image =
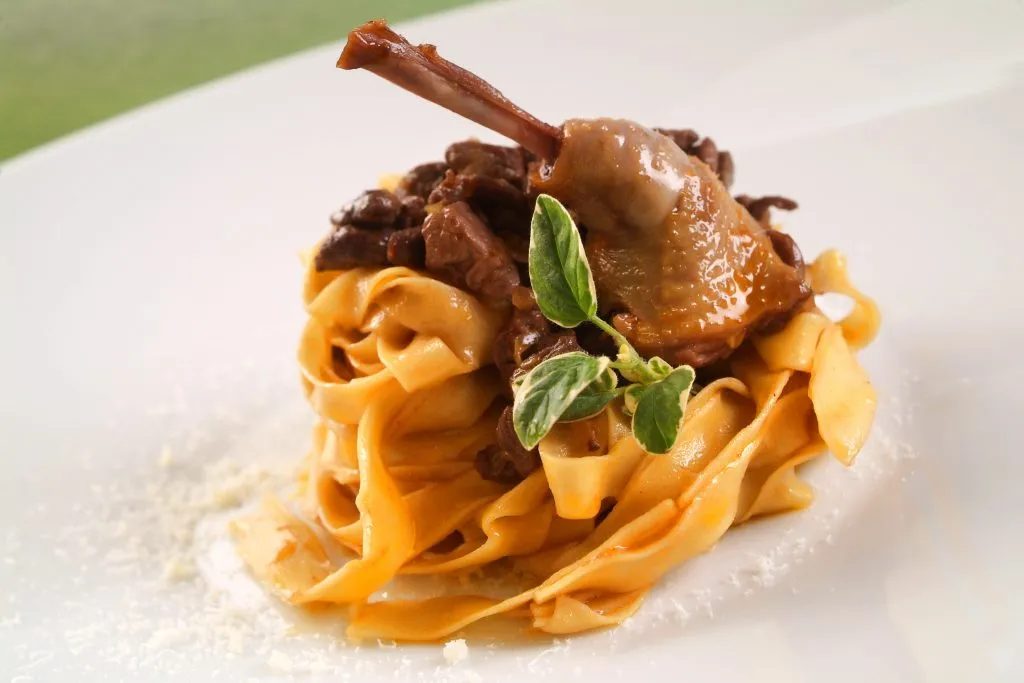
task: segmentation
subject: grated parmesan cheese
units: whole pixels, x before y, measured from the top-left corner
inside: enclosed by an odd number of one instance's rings
[[[468,647],[464,639],[457,639],[445,643],[442,653],[445,660],[449,665],[455,665],[467,659],[469,655]]]
[[[403,651],[380,658],[376,648],[362,654],[332,632],[300,627],[261,592],[251,600],[240,600],[236,585],[211,585],[208,563],[215,542],[203,535],[204,526],[221,531],[238,513],[238,507],[292,482],[291,459],[287,471],[239,463],[227,457],[204,463],[192,456],[207,454],[221,434],[174,434],[175,451],[166,445],[142,482],[125,475],[102,485],[84,481],[82,489],[95,495],[53,539],[54,555],[62,559],[74,583],[92,586],[96,577],[106,577],[109,585],[119,588],[127,582],[151,587],[103,607],[72,593],[65,597],[60,619],[31,625],[53,634],[56,656],[84,656],[107,663],[111,671],[138,671],[130,678],[170,680],[195,666],[196,654],[226,660],[247,654],[278,674],[322,676],[341,683],[387,675],[399,680],[438,680],[480,683],[482,677],[468,667],[469,649],[464,638],[446,642],[437,671],[424,673]],[[833,525],[841,522],[838,508],[814,512],[827,529],[817,542],[789,534],[769,554],[750,557],[718,586],[649,599],[650,608],[628,620],[623,629],[643,630],[649,622],[682,624],[713,615],[716,601],[777,584],[786,571],[833,539]],[[876,429],[868,458],[853,469],[854,476],[889,476],[895,463],[917,457],[910,446]],[[566,643],[518,660],[522,674],[549,672],[554,660],[570,646]],[[0,618],[4,639],[23,629],[21,616],[10,607]],[[7,533],[1,567],[13,564],[20,540],[11,532]],[[24,649],[15,655],[25,667],[47,661],[48,654]],[[229,564],[238,558],[225,545],[219,562]],[[274,450],[269,445],[258,443],[243,452]],[[230,678],[230,660],[217,678]],[[20,604],[13,591],[4,604]],[[485,661],[489,652],[483,649],[473,659]]]

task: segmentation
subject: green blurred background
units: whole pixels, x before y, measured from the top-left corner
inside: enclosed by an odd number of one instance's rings
[[[398,21],[479,0],[0,0],[0,159],[4,159],[75,130],[150,101],[236,70],[332,40],[339,40],[353,25],[376,16]]]

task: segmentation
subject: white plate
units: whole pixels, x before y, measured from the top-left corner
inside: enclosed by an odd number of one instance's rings
[[[333,67],[339,44],[315,50],[172,98],[13,160],[0,171],[3,474],[0,478],[0,674],[14,681],[179,680],[572,680],[946,681],[1021,680],[1024,598],[1017,581],[1024,562],[1024,470],[1016,439],[1024,411],[1019,293],[1024,285],[1022,208],[1024,9],[1020,3],[940,7],[933,3],[691,3],[581,0],[487,5],[408,25],[408,33],[485,76],[543,119],[614,114],[658,125],[693,126],[713,136],[737,156],[740,190],[796,196],[802,208],[785,220],[807,254],[834,244],[848,253],[854,279],[884,307],[884,333],[863,357],[883,395],[876,434],[852,471],[824,462],[811,473],[821,495],[812,510],[744,527],[656,589],[641,612],[623,628],[569,640],[472,647],[465,663],[445,665],[439,646],[354,648],[337,638],[337,625],[300,622],[275,608],[239,570],[222,528],[234,504],[275,477],[254,471],[253,462],[295,463],[305,448],[310,417],[299,393],[292,357],[302,319],[296,253],[323,233],[329,212],[386,173],[439,156],[447,143],[482,131],[367,74],[344,74]],[[202,471],[225,457],[242,464],[238,475]]]

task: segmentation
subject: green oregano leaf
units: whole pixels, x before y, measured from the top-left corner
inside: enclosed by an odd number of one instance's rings
[[[636,407],[647,386],[640,384],[634,384],[625,388],[623,395],[624,399],[623,409],[626,415],[632,416],[635,413]]]
[[[571,352],[547,359],[528,372],[522,379],[515,391],[513,405],[513,425],[518,438],[525,448],[532,449],[539,443],[583,391],[607,370],[610,363],[609,359],[602,357],[594,357],[582,352]]]
[[[596,288],[579,232],[565,207],[551,196],[543,194],[537,198],[532,220],[529,253],[529,269],[531,284],[538,306],[546,318],[565,328],[573,328],[597,315]]]
[[[568,422],[586,419],[599,414],[613,400],[621,393],[615,390],[618,379],[616,373],[609,368],[582,391],[573,401],[561,416],[559,421]]]
[[[647,363],[647,367],[650,372],[659,379],[666,377],[671,373],[673,369],[671,365],[659,357],[656,356],[649,359]]]
[[[681,427],[686,405],[695,377],[695,371],[689,366],[681,366],[659,381],[646,386],[636,403],[632,419],[632,429],[634,436],[645,451],[652,454],[665,454],[674,446]]]
[[[534,209],[529,252],[529,273],[537,304],[545,317],[561,327],[572,328],[589,321],[610,336],[619,347],[616,360],[573,352],[550,358],[513,381],[513,425],[519,439],[526,448],[534,448],[558,421],[580,420],[596,415],[619,396],[623,396],[623,411],[632,417],[632,431],[639,444],[647,453],[664,454],[672,448],[679,434],[687,400],[694,385],[694,370],[688,366],[674,368],[659,356],[644,360],[622,333],[598,316],[596,288],[579,232],[565,207],[550,195],[539,195]],[[617,371],[633,385],[617,389]]]

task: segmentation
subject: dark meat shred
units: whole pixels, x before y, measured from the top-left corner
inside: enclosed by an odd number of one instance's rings
[[[359,267],[382,267],[390,265],[400,265],[415,268],[423,268],[425,254],[419,227],[426,217],[425,200],[416,196],[399,197],[390,191],[377,189],[364,192],[358,198],[330,218],[336,229],[323,243],[314,261],[317,271],[344,270]]]
[[[417,226],[398,230],[391,234],[387,243],[387,260],[390,264],[412,268],[420,269],[425,267],[426,246],[422,233],[422,228]]]
[[[709,166],[712,170],[717,172],[718,160],[718,152],[717,147],[711,138],[704,138],[697,146],[695,156]]]
[[[434,189],[444,177],[447,170],[446,164],[442,162],[431,162],[416,166],[402,177],[398,185],[397,192],[401,197],[414,196],[426,201]]]
[[[471,174],[459,174],[449,170],[444,179],[432,192],[429,199],[430,203],[453,203],[459,201],[469,201],[473,203],[480,201],[499,204],[504,203],[521,202],[525,194],[507,181],[487,176]]]
[[[723,184],[728,188],[732,185],[735,175],[735,166],[730,152],[718,150],[717,146],[711,138],[702,138],[694,129],[669,129],[655,128],[657,132],[672,138],[675,142],[684,152],[701,160],[718,175]]]
[[[425,219],[427,214],[425,208],[426,201],[422,198],[417,196],[406,196],[401,199],[403,210],[401,218],[401,227],[404,228],[421,225]]]
[[[493,359],[501,377],[509,384],[518,370],[527,371],[543,360],[554,355],[580,349],[573,331],[556,327],[545,318],[537,306],[531,289],[519,287],[512,291],[513,314],[496,337],[493,348]]]
[[[804,259],[800,250],[791,236],[779,230],[771,229],[767,233],[771,241],[773,248],[783,262],[797,270],[803,280],[806,268]]]
[[[540,466],[540,458],[537,449],[528,450],[523,447],[514,431],[511,407],[506,407],[499,417],[496,429],[496,437],[497,443],[482,450],[476,455],[476,468],[483,479],[505,484],[515,484],[521,481]]]
[[[735,168],[733,158],[730,152],[726,151],[721,151],[718,155],[716,171],[723,184],[728,188],[732,186],[735,176]]]
[[[342,224],[323,243],[315,259],[315,266],[318,271],[337,270],[345,270],[360,267],[376,267],[388,265],[387,246],[391,230],[371,230]]]
[[[578,343],[581,348],[592,355],[614,358],[618,352],[618,346],[612,337],[591,323],[585,323],[574,329]],[[608,317],[614,317],[615,313],[611,313]]]
[[[529,230],[532,211],[532,201],[526,193],[504,180],[481,175],[457,174],[450,170],[446,177],[431,195],[430,202],[443,204],[465,201],[496,235],[504,241],[516,262],[526,263],[528,256]]]
[[[781,196],[770,195],[756,198],[745,195],[738,195],[734,198],[738,203],[745,207],[754,219],[767,229],[771,229],[771,220],[770,209],[775,208],[788,211],[796,210],[799,206],[794,200]]]
[[[497,483],[510,485],[518,483],[522,479],[516,470],[513,462],[498,445],[489,445],[477,453],[475,457],[475,468],[483,480],[493,481]]]
[[[375,189],[363,192],[359,197],[342,210],[340,224],[346,224],[364,228],[380,228],[394,225],[403,208],[399,198],[389,190]]]
[[[504,243],[505,249],[499,251],[511,257],[513,268],[502,267],[492,276],[476,277],[477,291],[500,292],[507,288],[501,280],[517,283],[528,280],[526,268],[533,197],[528,190],[528,168],[536,159],[522,148],[495,145],[470,140],[451,144],[445,152],[445,161],[422,164],[413,168],[400,180],[394,193],[380,189],[367,191],[331,217],[336,231],[324,244],[323,253],[316,258],[317,270],[396,265],[418,268],[426,267],[427,250],[419,232],[409,229],[423,226],[428,217],[427,203],[443,206],[464,202],[484,227],[483,231],[499,239],[486,241]],[[433,258],[434,267],[461,284],[473,266],[466,259],[454,270],[463,271],[462,277],[452,273],[451,253],[442,259]],[[383,231],[383,235],[373,238],[354,231]],[[474,259],[494,249],[475,250]],[[497,297],[485,294],[490,303],[497,303]],[[386,246],[382,253],[380,247],[381,239]]]
[[[694,129],[671,129],[655,128],[657,132],[672,138],[681,149],[688,154],[696,156],[696,150],[697,144],[701,137]]]
[[[513,288],[520,284],[520,276],[505,244],[495,236],[465,202],[457,202],[446,206],[427,217],[422,230],[426,246],[426,266],[429,270],[443,274],[457,286],[464,288],[478,295],[490,304],[500,304],[509,300]]]
[[[521,148],[487,144],[472,140],[451,144],[446,150],[445,159],[449,167],[459,174],[484,176],[498,180],[503,180],[520,189],[525,191],[527,163]]]
[[[582,350],[578,343],[574,334],[570,331],[565,331],[551,333],[540,340],[537,349],[526,357],[513,375],[513,379],[528,372],[546,360],[559,355]]]
[[[526,263],[528,254],[529,230],[534,198],[528,191],[528,169],[533,157],[522,148],[493,145],[471,140],[452,144],[446,151],[445,157],[450,169],[441,183],[436,186],[429,199],[431,203],[450,203],[465,201],[487,225],[509,248],[514,260],[519,263]]]

